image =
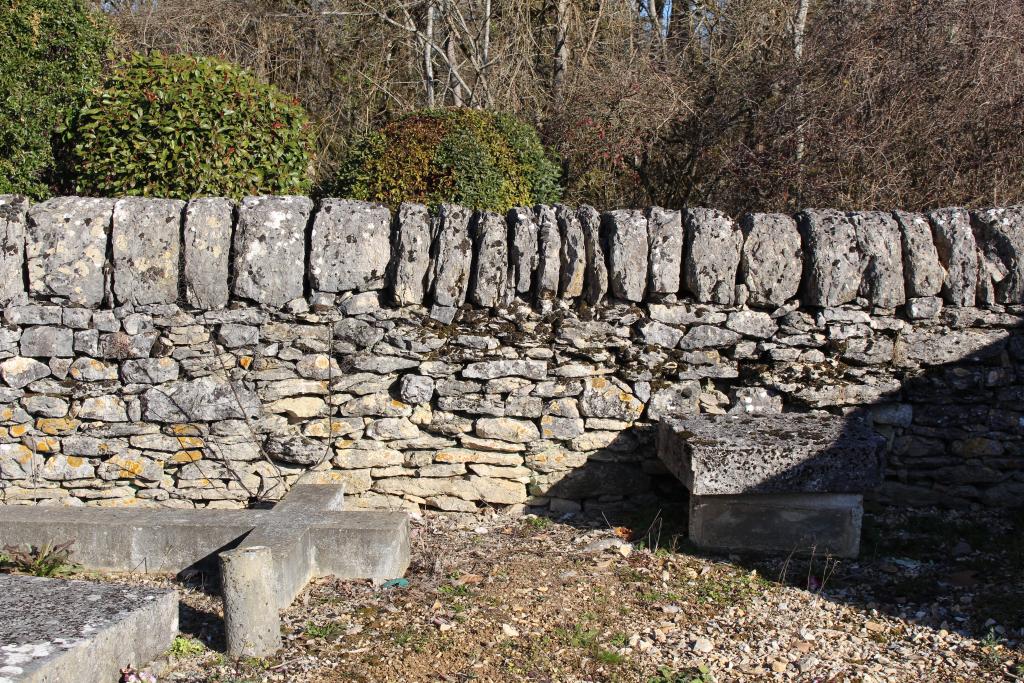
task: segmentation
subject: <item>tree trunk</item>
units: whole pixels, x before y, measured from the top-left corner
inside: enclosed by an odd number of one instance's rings
[[[435,90],[432,53],[434,10],[433,1],[428,1],[426,12],[426,17],[424,33],[426,38],[423,42],[423,59],[424,81],[426,93],[426,103],[428,108],[435,108]]]
[[[566,70],[569,59],[569,52],[567,44],[568,26],[568,0],[556,0],[554,63],[552,77],[552,98],[556,107],[564,103]]]

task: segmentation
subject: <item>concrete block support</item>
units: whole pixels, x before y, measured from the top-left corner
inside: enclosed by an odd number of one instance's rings
[[[828,555],[850,558],[858,556],[863,507],[861,494],[773,494],[769,495],[750,495],[690,496],[689,539],[702,548],[729,552],[750,552]]]
[[[235,657],[259,657],[274,654],[281,646],[280,622],[274,582],[273,562],[271,548],[264,546],[248,546],[220,554],[221,586],[224,602],[224,619],[228,655]]]

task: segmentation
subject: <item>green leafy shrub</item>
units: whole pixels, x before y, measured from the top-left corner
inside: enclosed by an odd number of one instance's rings
[[[98,80],[109,43],[109,32],[102,16],[91,10],[84,0],[0,0],[0,150],[0,194],[19,193],[38,199],[49,195],[54,176],[53,134],[81,104],[87,91]]]
[[[473,109],[425,110],[404,116],[371,133],[353,144],[334,184],[324,188],[326,192],[357,199],[380,202],[394,206],[403,201],[414,201],[432,205],[451,201],[475,209],[503,211],[513,206],[557,202],[561,195],[559,164],[543,146],[535,129],[512,116]]]
[[[66,133],[70,149],[70,174],[75,193],[101,196],[132,195],[184,198],[212,195],[234,197],[259,194],[301,194],[309,190],[310,142],[308,118],[296,100],[234,65],[202,56],[139,54],[116,68],[103,86],[87,100]]]

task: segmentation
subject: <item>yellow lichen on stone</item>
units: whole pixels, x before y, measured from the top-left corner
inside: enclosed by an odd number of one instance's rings
[[[199,450],[183,450],[173,454],[165,461],[169,464],[185,464],[198,461],[203,458],[203,453]]]
[[[63,417],[65,418],[38,418],[36,422],[36,429],[48,435],[56,435],[73,431],[78,427],[80,421],[73,418]]]

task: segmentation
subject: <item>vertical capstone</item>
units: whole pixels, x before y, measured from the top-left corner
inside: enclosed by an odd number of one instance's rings
[[[305,263],[305,233],[313,203],[308,197],[292,196],[260,196],[244,198],[240,207],[238,224],[234,240],[234,295],[279,309],[286,303],[303,295],[303,268],[296,265]]]

